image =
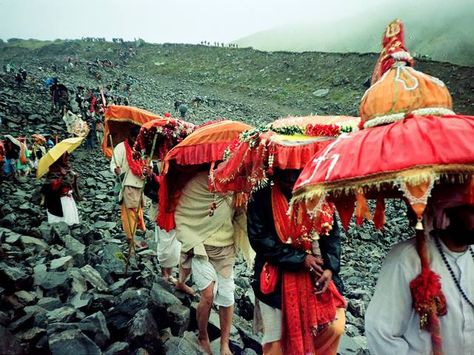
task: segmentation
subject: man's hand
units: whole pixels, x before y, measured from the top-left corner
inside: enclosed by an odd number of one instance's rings
[[[327,289],[331,280],[332,280],[332,271],[328,269],[325,269],[319,279],[316,281],[315,288],[315,294],[319,294],[324,293]]]
[[[115,167],[114,171],[117,176],[119,176],[121,173],[121,169],[118,165],[117,167]]]
[[[152,175],[153,171],[152,167],[148,166],[144,166],[143,169],[142,173],[144,177],[150,177]]]
[[[323,260],[312,255],[309,254],[305,256],[304,265],[309,271],[313,273],[318,277],[319,277],[323,274],[323,270],[321,266],[322,264],[323,266]]]

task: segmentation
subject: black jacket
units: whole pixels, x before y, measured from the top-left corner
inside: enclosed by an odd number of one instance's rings
[[[251,244],[256,253],[254,272],[252,284],[257,299],[272,307],[281,309],[281,275],[280,275],[278,284],[274,293],[265,295],[260,292],[259,283],[260,276],[264,263],[268,262],[277,266],[280,272],[283,270],[290,271],[295,271],[299,270],[303,267],[306,254],[303,250],[297,249],[289,245],[282,243],[277,234],[273,217],[271,198],[271,187],[268,186],[253,194],[252,198],[248,206],[248,235]],[[333,279],[339,291],[343,293],[343,284],[339,277],[340,265],[341,244],[339,227],[336,221],[329,236],[325,236],[320,239],[320,247],[324,263],[323,269],[330,269],[333,274]]]

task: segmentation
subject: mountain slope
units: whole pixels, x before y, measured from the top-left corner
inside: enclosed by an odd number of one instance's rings
[[[417,56],[426,56],[434,60],[474,66],[474,20],[474,5],[458,0],[441,4],[434,2],[432,7],[426,0],[398,8],[396,4],[379,6],[365,9],[350,16],[339,16],[335,14],[315,16],[315,20],[283,26],[254,34],[236,41],[241,47],[250,46],[256,49],[276,51],[281,50],[296,51],[353,52],[363,53],[380,51],[381,34],[388,23],[395,18],[399,18],[406,24],[406,40],[408,48]]]

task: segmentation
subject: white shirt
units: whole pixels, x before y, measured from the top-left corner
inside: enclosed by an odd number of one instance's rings
[[[130,186],[134,187],[139,188],[143,187],[144,180],[134,175],[130,170],[126,155],[125,145],[123,141],[114,147],[113,155],[110,164],[110,168],[111,172],[115,174],[114,170],[117,166],[121,168],[122,173],[125,173],[125,178],[122,186]]]
[[[432,354],[430,334],[426,331],[420,329],[419,317],[412,306],[412,301],[409,284],[421,271],[420,260],[415,248],[415,240],[411,239],[395,246],[385,260],[381,270],[374,295],[366,312],[365,321],[366,332],[370,353],[374,355],[406,355],[411,354],[428,355]],[[474,355],[474,309],[463,299],[437,249],[434,240],[429,236],[427,244],[431,260],[431,269],[441,276],[442,290],[447,300],[447,314],[440,317],[442,342],[444,355]],[[441,246],[452,269],[462,288],[471,302],[474,302],[474,261],[470,252],[457,253],[450,251],[441,241]]]

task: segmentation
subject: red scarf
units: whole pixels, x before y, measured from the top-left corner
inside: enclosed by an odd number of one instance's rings
[[[142,159],[137,159],[135,160],[133,156],[133,151],[129,144],[128,140],[125,140],[124,142],[126,154],[127,161],[130,169],[133,174],[134,175],[138,177],[143,177],[143,169],[145,165],[146,162]]]
[[[296,272],[282,272],[282,309],[283,317],[282,344],[285,354],[315,354],[314,343],[314,336],[316,332],[335,320],[336,308],[345,307],[345,301],[336,288],[332,280],[326,292],[318,295],[314,295],[314,277],[307,269]],[[289,218],[287,214],[289,202],[276,183],[272,190],[272,207],[274,220],[277,233],[282,242],[291,244],[297,248],[307,251],[311,251],[311,241],[308,237],[308,232],[315,228],[314,223],[308,216],[302,221],[297,221]]]

